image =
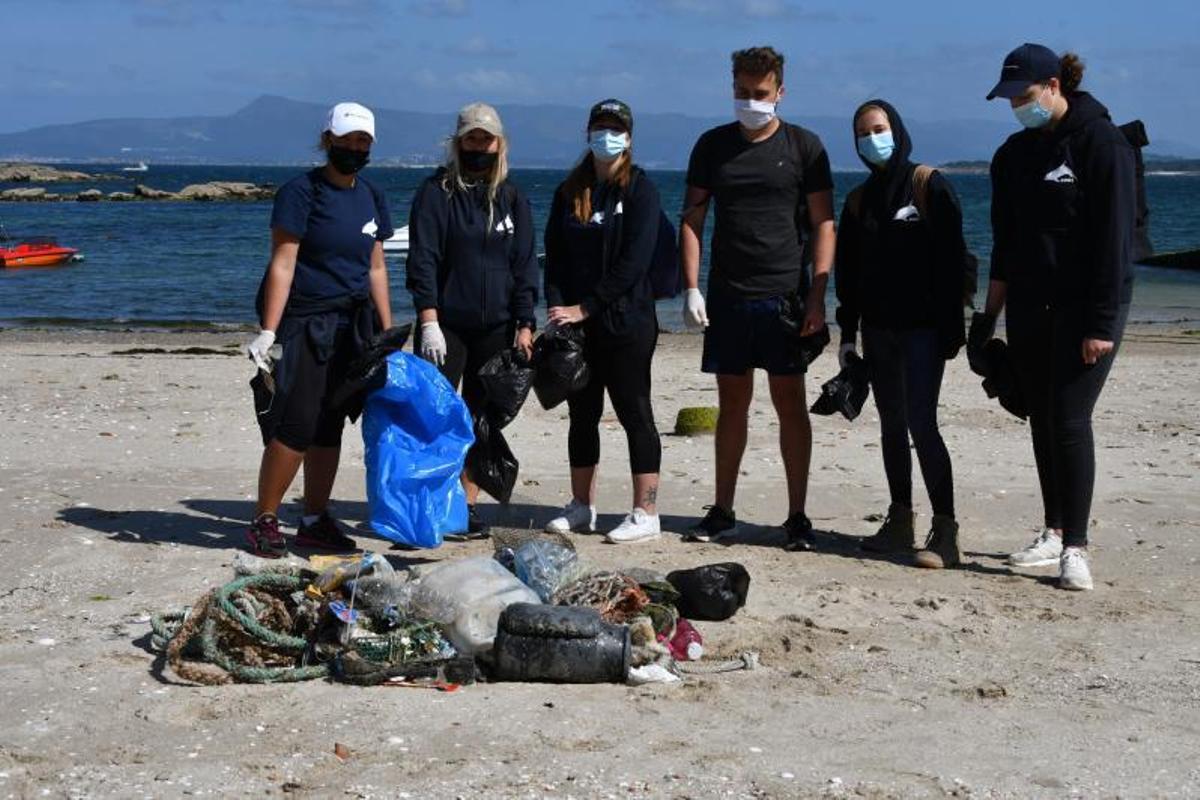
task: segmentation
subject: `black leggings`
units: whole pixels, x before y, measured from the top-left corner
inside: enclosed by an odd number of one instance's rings
[[[507,323],[490,329],[476,330],[453,329],[444,325],[440,326],[447,345],[447,355],[439,370],[458,391],[460,386],[464,402],[474,417],[481,412],[484,399],[484,393],[478,378],[478,370],[495,354],[513,345],[516,327]],[[421,347],[421,329],[418,323],[413,343],[413,352],[419,355]]]
[[[651,383],[651,363],[657,340],[657,324],[653,321],[629,338],[613,339],[597,325],[586,326],[585,355],[591,371],[591,379],[586,387],[568,398],[570,422],[568,444],[569,461],[572,468],[593,467],[599,463],[600,447],[599,423],[602,415],[606,388],[615,412],[626,433],[632,474],[659,473],[661,461],[661,444],[654,420],[650,397]]]
[[[949,454],[938,427],[937,408],[945,364],[936,332],[932,329],[897,330],[863,327],[863,344],[881,427],[881,447],[892,503],[912,508],[912,462],[909,443],[910,433],[918,455],[922,474],[934,514],[954,517],[952,468]]]
[[[1082,359],[1083,325],[1077,313],[1039,311],[1024,314],[1018,319],[1008,318],[1008,336],[1013,360],[1027,406],[1047,528],[1062,529],[1065,546],[1086,546],[1095,475],[1095,461],[1092,414],[1113,362],[1115,350],[1093,365],[1085,365]],[[1128,312],[1128,305],[1120,307],[1114,345],[1119,346]]]

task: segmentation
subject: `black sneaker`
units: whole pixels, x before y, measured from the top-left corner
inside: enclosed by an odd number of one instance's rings
[[[703,506],[707,513],[703,519],[688,529],[683,536],[683,541],[694,542],[712,542],[717,541],[736,529],[737,523],[735,513],[715,505]]]
[[[816,539],[811,522],[803,512],[796,512],[788,518],[782,526],[787,538],[783,546],[785,551],[813,551],[816,547]]]
[[[302,517],[295,539],[295,543],[298,547],[305,548],[326,550],[336,552],[352,552],[358,549],[356,542],[342,531],[338,523],[326,512],[322,512],[311,525],[305,524]]]
[[[446,535],[445,538],[454,541],[464,541],[490,538],[489,527],[480,519],[475,504],[468,504],[468,526],[466,532],[457,534]]]

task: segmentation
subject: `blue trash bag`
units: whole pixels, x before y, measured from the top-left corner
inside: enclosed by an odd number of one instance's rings
[[[463,401],[433,364],[407,353],[395,352],[387,357],[387,383],[366,397],[362,425],[365,453],[367,495],[371,526],[380,536],[415,547],[432,548],[440,546],[444,535],[467,530],[466,497],[460,481],[466,455],[474,440],[471,417]]]

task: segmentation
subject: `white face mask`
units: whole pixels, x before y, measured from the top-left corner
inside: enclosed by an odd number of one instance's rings
[[[768,125],[776,116],[776,103],[749,99],[734,99],[734,111],[738,122],[744,127],[750,130],[758,130]]]

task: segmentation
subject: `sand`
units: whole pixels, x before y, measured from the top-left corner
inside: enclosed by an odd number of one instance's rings
[[[855,538],[872,533],[887,501],[873,407],[855,422],[817,417],[809,511],[821,533],[820,553],[787,553],[778,548],[786,503],[772,411],[760,376],[737,506],[746,534],[737,544],[687,544],[671,533],[654,542],[619,548],[577,535],[582,557],[603,567],[641,565],[664,570],[732,559],[753,575],[748,605],[728,623],[698,623],[712,657],[759,651],[761,670],[689,679],[679,686],[480,684],[450,695],[422,689],[356,688],[322,682],[298,685],[195,687],[175,681],[148,649],[148,614],[184,605],[227,577],[249,513],[260,450],[238,335],[0,331],[0,539],[5,570],[0,589],[0,797],[251,795],[394,797],[584,797],[1200,796],[1200,591],[1196,583],[1200,543],[1200,418],[1200,338],[1164,328],[1144,328],[1130,335],[1096,414],[1099,462],[1092,550],[1096,592],[1072,594],[1054,588],[1051,569],[1010,571],[1001,559],[1033,538],[1041,513],[1027,428],[986,399],[961,357],[948,368],[942,404],[943,429],[953,456],[966,566],[931,573],[858,553]],[[497,525],[541,525],[566,498],[565,409],[545,413],[532,401],[508,432],[522,469],[517,495],[507,511],[488,503],[483,514]],[[678,532],[711,500],[712,439],[665,436],[661,505],[666,528]],[[715,403],[714,383],[698,372],[698,338],[667,335],[655,363],[655,407],[665,431],[679,407]],[[614,526],[630,500],[624,436],[610,413],[603,422],[601,526]],[[352,429],[336,491],[337,513],[353,526],[366,517],[360,434]],[[397,566],[490,551],[478,541],[421,553],[388,553]],[[811,370],[810,391],[837,369],[829,353]],[[918,481],[918,527],[928,528],[928,508]],[[135,346],[200,352],[122,354]],[[386,549],[387,544],[363,532],[361,546]],[[350,749],[347,761],[334,756],[335,742]]]

